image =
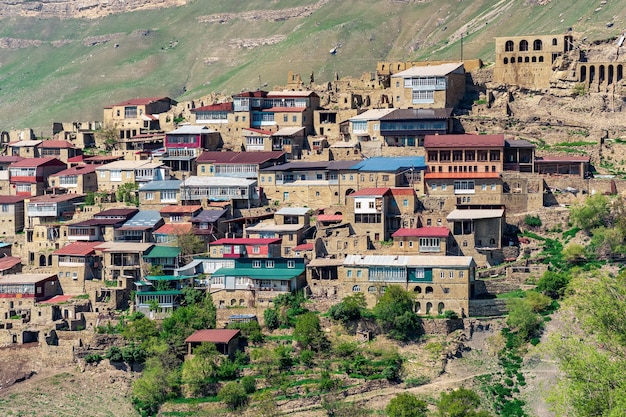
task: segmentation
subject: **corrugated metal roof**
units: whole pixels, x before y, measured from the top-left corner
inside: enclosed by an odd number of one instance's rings
[[[343,265],[348,267],[353,266],[377,266],[422,267],[466,267],[475,266],[475,262],[471,256],[403,256],[381,255],[369,255],[365,256],[357,255],[348,255],[345,259]]]
[[[282,238],[223,238],[209,243],[212,245],[222,245],[226,244],[241,245],[264,245],[277,244],[282,242]]]
[[[104,242],[94,248],[99,251],[108,252],[118,252],[122,253],[126,252],[131,253],[138,253],[145,252],[155,245],[152,243],[123,242],[122,242]]]
[[[583,162],[587,163],[591,160],[589,156],[543,156],[541,157],[537,157],[535,161],[537,163],[544,163],[565,162],[578,163]]]
[[[143,256],[145,258],[174,258],[180,255],[181,251],[180,247],[168,246],[160,246],[156,245],[148,253]]]
[[[454,108],[442,108],[440,109],[394,109],[394,111],[380,118],[381,121],[412,120],[430,120],[434,119],[439,120],[451,118],[450,117]],[[382,126],[380,130],[386,130]]]
[[[0,276],[0,285],[17,284],[32,284],[36,283],[52,278],[56,279],[58,275],[49,273],[22,273],[20,274],[12,274]]]
[[[266,136],[271,136],[273,133],[271,131],[253,128],[243,128],[242,131],[243,136],[249,136],[257,134],[265,135]],[[250,133],[245,133],[248,132]]]
[[[383,196],[389,193],[390,193],[390,188],[363,188],[347,196],[351,197],[375,196]]]
[[[501,175],[496,172],[480,172],[464,173],[456,172],[458,173],[444,172],[433,172],[431,173],[426,173],[424,176],[425,179],[491,179],[499,179]]]
[[[139,209],[133,208],[111,208],[113,209],[108,209],[95,214],[94,213],[94,218],[120,217],[124,217],[127,218],[134,215],[139,212]]]
[[[488,135],[458,134],[460,135],[425,135],[424,142],[424,148],[464,148],[504,147],[504,135],[500,134]]]
[[[277,267],[275,268],[248,268],[244,267],[228,268],[221,268],[214,273],[213,276],[224,276],[247,277],[251,279],[276,280],[289,280],[295,278],[304,273],[304,265],[299,265],[294,268]]]
[[[391,191],[392,195],[405,196],[414,196],[416,191],[412,188],[404,187],[406,188],[391,188]]]
[[[505,142],[505,147],[514,148],[535,148],[536,146],[532,143],[526,140],[517,139],[519,140],[506,139]]]
[[[201,343],[205,342],[210,343],[215,343],[228,344],[229,342],[240,334],[240,330],[232,329],[206,329],[202,330],[198,330],[188,337],[185,341],[187,343]]]
[[[61,148],[66,149],[71,148],[75,148],[75,146],[70,142],[63,140],[45,140],[40,143],[38,147],[41,148]]]
[[[340,222],[344,219],[343,218],[342,214],[321,214],[317,216],[317,221],[324,222]]]
[[[339,266],[343,265],[344,260],[342,259],[328,258],[313,258],[307,265],[307,267],[316,267],[335,266]]]
[[[450,233],[449,229],[445,227],[423,227],[421,228],[399,228],[396,232],[392,234],[392,237],[439,237],[443,238],[447,237]]]
[[[192,223],[166,223],[155,231],[154,232],[155,235],[159,234],[160,235],[177,235],[189,233],[192,229]]]
[[[202,209],[202,205],[186,205],[182,206],[178,205],[169,205],[162,208],[160,211],[161,214],[192,214]]]
[[[406,157],[377,157],[369,158],[353,166],[351,169],[355,169],[359,171],[370,172],[396,172],[400,170],[407,169],[423,170],[427,167],[423,156],[408,156]]]
[[[261,164],[273,160],[279,160],[284,157],[285,152],[279,151],[237,152],[228,151],[224,152],[216,151],[205,151],[197,159],[197,163],[231,164]]]
[[[273,232],[295,232],[308,226],[304,225],[279,225],[272,223],[260,223],[255,225],[247,227],[246,230],[248,232],[259,232],[266,231]]]
[[[16,196],[0,195],[0,204],[13,204],[24,201],[25,197],[23,196]]]
[[[456,220],[467,220],[482,219],[501,218],[504,214],[504,209],[455,209],[447,216],[447,220],[451,221]]]
[[[166,132],[166,135],[189,134],[204,134],[209,133],[214,131],[205,126],[198,126],[187,124],[185,124],[172,131]]]
[[[11,147],[33,147],[38,145],[43,141],[41,140],[21,140],[23,141],[18,141],[9,143],[10,148]]]
[[[317,97],[318,95],[313,91],[300,91],[284,90],[282,91],[271,91],[267,93],[267,97],[275,98],[279,98],[283,97],[287,98],[302,97]]]
[[[402,77],[400,78],[409,77],[429,77],[444,76],[449,74],[455,71],[461,67],[463,67],[463,62],[457,63],[449,63],[436,65],[416,66],[410,68],[392,75],[392,78]]]
[[[21,258],[16,256],[5,256],[1,258],[0,259],[0,271],[4,271],[12,268],[21,263]]]
[[[54,174],[50,175],[51,177],[55,177],[75,175],[77,176],[92,173],[94,173],[96,168],[94,165],[79,165],[59,172]]]
[[[349,119],[351,121],[363,121],[378,120],[387,115],[393,112],[395,109],[386,108],[384,109],[370,109],[360,114]]]
[[[303,127],[284,127],[280,129],[277,132],[272,134],[274,136],[290,136],[295,135],[304,131],[306,129]]]
[[[48,157],[44,158],[28,158],[15,162],[10,165],[10,168],[17,167],[36,167],[44,165],[57,166],[67,166],[67,164],[53,157]]]
[[[298,245],[291,250],[296,251],[304,251],[313,250],[314,246],[314,244],[312,243],[304,243],[299,245]]]
[[[183,180],[163,180],[161,181],[152,181],[143,185],[138,191],[150,191],[173,190],[178,190]]]
[[[220,111],[224,111],[228,112],[233,111],[233,102],[227,102],[225,103],[221,103],[209,105],[204,106],[193,109],[191,109],[191,112],[208,111],[213,111],[217,112]]]
[[[137,227],[148,228],[154,227],[157,224],[163,220],[158,210],[140,210],[135,216],[124,223],[120,230]]]
[[[302,216],[307,214],[310,210],[309,208],[301,207],[284,207],[277,211],[275,214],[282,215],[291,215]]]
[[[216,221],[227,213],[228,209],[223,209],[219,210],[204,210],[190,220],[193,223],[198,223],[203,222],[212,223]]]
[[[236,187],[248,187],[257,183],[257,180],[251,179],[231,177],[219,177],[197,176],[191,176],[185,180],[181,184],[181,188],[186,187],[190,187],[197,186],[201,187],[220,186],[229,187],[227,186]]]
[[[64,255],[85,256],[95,254],[95,247],[101,245],[103,242],[75,242],[67,245],[57,250],[52,253],[54,255]]]

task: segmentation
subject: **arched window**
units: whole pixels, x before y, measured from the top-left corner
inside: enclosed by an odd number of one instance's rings
[[[517,57],[517,62],[520,63],[522,62],[522,57]]]
[[[530,62],[530,59],[527,55],[524,59],[525,64],[526,63]]]
[[[422,288],[420,286],[416,286],[414,289],[414,293],[415,292],[419,294],[423,293],[422,292]]]
[[[496,243],[495,239],[493,238],[490,239],[490,244],[493,245]]]
[[[429,286],[427,286],[425,290],[425,293],[428,294],[432,294],[433,292],[433,287]]]
[[[581,82],[585,82],[587,77],[587,69],[585,66],[581,66],[579,80]]]
[[[430,314],[430,313],[432,309],[432,303],[428,302],[426,306],[426,314]]]
[[[623,76],[623,66],[618,64],[617,69],[616,81],[618,81],[622,80]]]
[[[230,305],[233,306],[235,306],[237,302],[236,303],[236,299],[231,299],[230,301]]]
[[[239,306],[244,306],[245,304],[245,303],[244,299],[239,299]]]
[[[558,45],[558,41],[557,38],[553,38],[552,40],[552,44],[553,46],[557,46]]]
[[[536,39],[533,43],[533,50],[536,51],[541,51],[542,49],[542,41],[538,39]]]
[[[531,62],[535,63],[537,61],[537,57],[535,56],[533,56],[531,60]]]
[[[544,58],[543,56],[539,56],[538,61],[539,62],[541,63],[544,62]]]
[[[415,312],[417,313],[421,313],[421,304],[420,302],[416,302],[415,305]]]
[[[505,57],[503,60],[503,62],[505,65],[508,64],[508,58]]]
[[[514,48],[514,42],[510,40],[505,42],[505,52],[513,52]]]
[[[442,315],[444,311],[444,303],[440,302],[438,305],[437,309],[438,315]]]
[[[468,245],[468,243],[465,239],[462,243],[463,248],[464,247],[467,247]]]
[[[519,51],[525,52],[523,51],[528,51],[528,46],[529,48],[528,41],[524,40],[521,40],[519,44]]]
[[[368,292],[371,293],[375,293],[376,291],[376,287],[374,286],[369,286],[368,288]]]
[[[352,291],[355,292],[360,292],[360,287],[359,285],[355,285],[352,287]]]

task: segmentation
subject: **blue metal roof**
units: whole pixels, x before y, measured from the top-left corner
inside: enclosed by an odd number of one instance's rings
[[[123,224],[123,227],[151,227],[157,224],[162,218],[159,211],[155,210],[141,210],[132,218]]]
[[[182,181],[183,180],[164,180],[162,181],[152,181],[142,186],[138,191],[150,191],[171,190],[178,190]]]
[[[395,172],[400,170],[413,168],[416,170],[422,170],[426,169],[425,157],[421,156],[409,156],[407,157],[375,157],[366,159],[351,168],[357,170],[367,172],[378,172],[382,171],[387,172]]]

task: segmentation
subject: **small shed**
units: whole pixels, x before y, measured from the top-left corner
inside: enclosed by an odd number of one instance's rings
[[[203,329],[195,332],[185,340],[188,348],[188,354],[191,355],[194,347],[198,346],[202,343],[214,343],[218,351],[219,352],[224,355],[233,356],[238,347],[239,343],[240,330],[234,329]]]

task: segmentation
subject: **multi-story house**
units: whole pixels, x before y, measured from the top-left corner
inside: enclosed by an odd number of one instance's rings
[[[42,273],[22,273],[16,274],[0,276],[0,312],[6,321],[11,317],[25,312],[29,312],[35,303],[52,297],[57,294],[58,288],[58,279],[56,274]],[[17,334],[14,337],[14,343],[17,343]]]
[[[208,245],[211,257],[218,258],[241,258],[245,257],[252,258],[277,258],[281,256],[281,238],[223,238],[212,242]]]
[[[286,153],[279,151],[270,151],[268,152],[203,152],[197,160],[198,172],[198,176],[221,177],[233,177],[240,178],[257,179],[260,169],[275,165],[283,164],[286,160]]]
[[[138,191],[140,205],[143,207],[159,209],[167,205],[175,204],[179,201],[180,187],[182,180],[172,179],[173,180],[152,181],[142,186]]]
[[[103,280],[117,280],[123,277],[129,277],[135,279],[139,279],[142,275],[143,267],[144,269],[143,256],[155,245],[152,243],[141,243],[125,241],[126,242],[105,242],[95,247],[97,253],[101,254],[103,262]]]
[[[505,141],[503,135],[475,135],[464,134],[460,135],[429,135],[425,137],[424,145],[427,155],[428,172],[449,173],[467,173],[488,172],[499,173],[503,171]]]
[[[102,242],[74,242],[52,252],[52,266],[58,273],[60,287],[63,294],[82,294],[86,292],[85,283],[86,280],[97,280],[101,279],[101,262],[99,256],[96,256],[96,247]]]
[[[469,302],[474,296],[475,271],[476,265],[471,256],[445,256],[347,255],[343,262],[343,266],[339,271],[339,279],[333,283],[341,297],[363,292],[369,305],[374,305],[379,296],[389,285],[398,285],[414,294],[416,313],[426,315],[443,315],[446,310],[453,310],[461,317],[466,317],[469,313]]]
[[[228,209],[208,209],[202,211],[190,219],[193,226],[193,230],[194,234],[202,238],[205,243],[208,243],[224,237],[226,232],[226,225],[224,222],[228,216]]]
[[[281,149],[273,149],[272,132],[267,130],[251,128],[242,129],[243,142],[242,145],[246,152],[257,151],[264,151],[268,152],[274,150],[283,150]]]
[[[102,211],[94,215],[92,219],[68,225],[67,226],[67,240],[72,241],[110,241],[114,239],[116,229],[120,227],[131,218],[137,214],[140,210],[131,208],[120,208],[118,209],[111,209]]]
[[[9,155],[14,156],[18,156],[24,158],[34,158],[39,157],[37,146],[43,141],[39,140],[20,140],[22,141],[12,142],[8,144],[9,151]]]
[[[259,193],[257,189],[257,181],[252,179],[233,177],[229,177],[191,176],[183,181],[180,186],[180,199],[182,204],[201,204],[214,201],[231,202],[232,207],[241,208],[248,208],[258,205],[260,201]]]
[[[175,243],[180,236],[187,234],[192,232],[192,224],[189,222],[179,222],[177,223],[166,223],[153,232],[155,242],[161,244]]]
[[[114,230],[114,241],[125,242],[147,243],[154,242],[154,232],[164,224],[164,220],[161,216],[160,212],[156,210],[142,210],[121,225],[122,226]]]
[[[196,173],[195,163],[197,158],[203,150],[214,150],[218,148],[220,144],[220,137],[218,132],[210,129],[205,126],[194,126],[185,124],[174,130],[165,133],[165,150],[164,154],[160,156],[160,160],[174,171],[185,173],[188,175]]]
[[[153,267],[160,267],[164,275],[173,275],[175,269],[179,268],[179,264],[181,249],[173,246],[166,246],[154,245],[150,251],[143,255],[144,262],[148,263]]]
[[[153,98],[140,98],[132,99],[104,108],[104,114],[103,123],[105,127],[112,127],[116,129],[118,133],[119,139],[130,139],[142,134],[158,131],[165,129],[165,120],[162,121],[160,115],[168,112],[177,102],[167,97],[155,97]]]
[[[206,125],[216,130],[220,131],[222,127],[228,125],[233,116],[233,102],[228,102],[224,103],[221,103],[203,106],[191,110],[192,116],[192,122],[197,125]]]
[[[403,71],[391,75],[391,81],[390,90],[393,96],[393,104],[395,108],[455,108],[465,95],[466,78],[464,64],[460,62],[422,66],[414,66]]]
[[[16,235],[24,230],[24,201],[25,197],[21,196],[16,196],[0,195],[0,238],[4,241],[13,239]]]
[[[229,306],[267,306],[278,295],[295,291],[303,288],[306,284],[304,260],[300,259],[288,259],[280,258],[270,259],[236,258],[234,268],[220,268],[210,277],[209,290],[216,305],[223,308]]]
[[[349,211],[348,216],[356,234],[362,236],[368,236],[369,240],[374,241],[384,241],[388,240],[392,232],[389,220],[389,216],[391,196],[391,190],[388,188],[363,188],[347,196],[349,200],[353,202],[347,206]]]
[[[378,141],[383,140],[380,131],[380,122],[381,118],[393,112],[395,110],[387,107],[382,109],[370,109],[349,119],[349,133],[352,139],[360,141]]]
[[[9,170],[10,165],[16,162],[23,160],[24,158],[18,156],[4,155],[0,155],[0,194],[6,195],[10,194],[10,187],[11,189]]]
[[[446,218],[449,228],[452,232],[452,248],[448,248],[449,252],[456,255],[472,256],[480,267],[496,265],[504,260],[502,249],[502,241],[505,225],[505,208],[465,208],[452,210]]]
[[[121,160],[101,165],[96,168],[99,189],[115,191],[121,185],[125,183],[135,183],[141,186],[152,181],[164,180],[168,180],[170,176],[169,173],[170,169],[162,163],[147,161],[139,161]]]
[[[452,131],[452,121],[451,116],[453,109],[449,108],[417,109],[397,109],[379,118],[380,130],[379,134],[382,138],[387,146],[408,146],[410,147],[423,146],[425,136],[435,134],[440,135],[444,135]]]
[[[48,178],[52,175],[66,169],[67,165],[61,161],[55,158],[50,157],[48,158],[28,158],[12,163],[9,167],[9,179],[11,186],[10,195],[31,196],[43,195],[48,186]]]
[[[174,205],[170,205],[161,209],[160,212],[166,223],[187,223],[194,217],[199,214],[202,210],[202,205],[188,205],[182,206]]]
[[[535,172],[535,145],[525,140],[518,140],[506,139],[505,142],[503,167],[504,171],[510,171],[526,173],[531,173]]]
[[[44,140],[36,147],[37,157],[51,157],[56,158],[66,163],[68,163],[71,158],[82,155],[82,150],[76,147],[70,142],[63,140]]]
[[[16,256],[4,256],[0,258],[0,275],[5,275],[18,274],[22,272],[22,266],[21,258]]]
[[[58,172],[50,176],[48,180],[50,187],[57,190],[68,193],[86,194],[89,192],[95,192],[98,190],[98,186],[96,170],[96,166],[92,165],[78,165]]]
[[[363,160],[349,169],[355,173],[356,189],[371,187],[375,188],[384,187],[404,187],[413,188],[419,196],[424,194],[424,188],[422,172],[426,169],[426,164],[423,156],[408,156],[404,157],[373,157]],[[344,178],[342,174],[342,182]]]

